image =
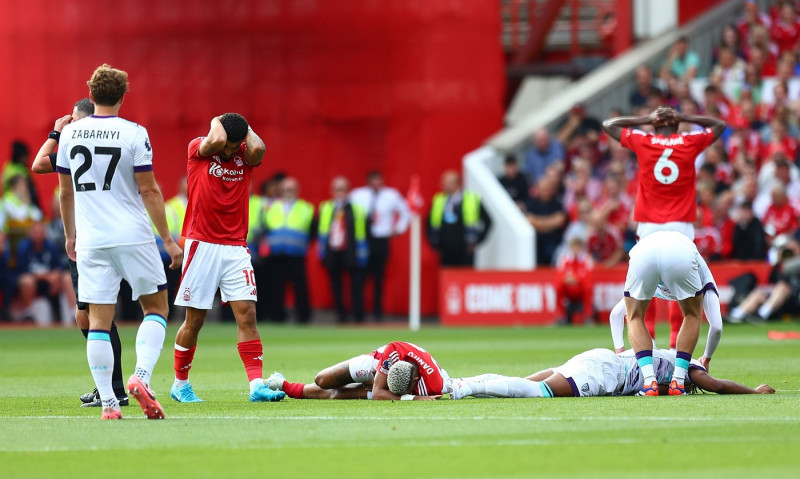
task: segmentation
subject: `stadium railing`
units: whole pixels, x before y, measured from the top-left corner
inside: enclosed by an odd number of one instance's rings
[[[635,85],[634,72],[639,65],[649,65],[657,71],[667,52],[678,38],[685,35],[690,39],[690,49],[700,52],[701,62],[699,72],[709,72],[711,65],[711,52],[726,24],[733,23],[743,10],[744,0],[732,0],[722,4],[681,28],[640,44],[571,84],[514,125],[504,129],[488,139],[483,147],[466,155],[463,159],[463,164],[466,186],[482,196],[484,205],[495,222],[491,233],[476,252],[476,268],[481,269],[529,269],[535,267],[534,230],[505,192],[497,179],[505,157],[511,154],[521,158],[534,132],[540,128],[553,126],[577,103],[583,103],[589,115],[604,120],[613,108],[629,109],[629,97]],[[513,256],[527,249],[530,254]]]

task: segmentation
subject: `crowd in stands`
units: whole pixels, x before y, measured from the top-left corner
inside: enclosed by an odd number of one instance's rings
[[[726,26],[714,51],[693,51],[689,38],[681,38],[674,44],[658,71],[642,65],[635,71],[635,87],[630,94],[630,111],[613,111],[610,116],[647,115],[657,106],[668,105],[686,114],[700,114],[722,119],[729,125],[723,137],[697,158],[697,201],[696,246],[707,260],[767,260],[775,239],[798,237],[800,206],[800,174],[797,137],[800,132],[800,19],[795,1],[778,1],[767,11],[760,11],[757,2],[747,2],[743,16],[735,24]],[[636,177],[637,163],[631,152],[604,134],[599,119],[588,117],[583,105],[576,105],[568,114],[566,121],[553,132],[543,129],[536,131],[522,161],[509,157],[501,182],[537,231],[537,264],[556,266],[561,258],[579,243],[595,264],[610,266],[625,261],[636,239],[632,215],[637,186]],[[700,56],[714,58],[709,72],[700,71]],[[692,131],[697,125],[681,124],[681,131]]]

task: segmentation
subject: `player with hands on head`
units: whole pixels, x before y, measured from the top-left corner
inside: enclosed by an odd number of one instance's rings
[[[668,107],[659,107],[648,116],[611,118],[602,124],[607,134],[635,153],[639,164],[637,196],[633,219],[638,223],[637,231],[640,241],[630,252],[630,260],[625,285],[625,299],[629,338],[645,377],[645,385],[639,394],[655,396],[659,394],[652,362],[652,340],[644,323],[644,315],[660,282],[677,298],[684,316],[677,340],[675,381],[668,392],[672,395],[685,395],[683,384],[691,358],[699,336],[702,298],[700,294],[703,286],[698,272],[700,256],[693,242],[696,214],[695,185],[696,181],[695,160],[698,155],[720,137],[726,127],[725,123],[715,118],[693,115],[683,115]],[[704,127],[701,131],[677,134],[680,122],[692,122]],[[650,123],[655,129],[655,133],[648,133],[633,127]]]
[[[286,394],[266,387],[263,378],[263,348],[256,322],[256,310],[257,292],[251,258],[246,242],[249,213],[249,187],[253,168],[260,164],[265,152],[265,145],[241,114],[227,113],[212,119],[208,135],[191,140],[188,147],[188,199],[182,234],[186,238],[184,267],[174,304],[186,307],[186,317],[175,338],[174,362],[175,378],[169,395],[178,402],[198,402],[202,401],[194,392],[188,377],[196,349],[199,333],[212,306],[218,288],[223,300],[231,305],[237,324],[237,348],[249,381],[250,402],[280,401]]]

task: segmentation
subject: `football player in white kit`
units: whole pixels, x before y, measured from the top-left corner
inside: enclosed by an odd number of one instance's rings
[[[520,398],[579,397],[635,395],[645,383],[634,352],[629,350],[618,355],[609,349],[597,348],[578,354],[560,366],[543,370],[525,378],[488,374],[466,378],[455,378],[450,381],[450,399],[460,399],[467,396],[488,397]],[[776,391],[768,385],[763,384],[753,389],[736,382],[712,377],[698,361],[691,360],[686,383],[691,391],[691,384],[702,390],[719,394],[771,394]],[[668,350],[653,349],[653,364],[659,388],[665,392],[671,382],[675,365],[675,355]]]
[[[162,194],[156,182],[152,165],[152,150],[146,129],[117,116],[128,88],[128,74],[105,64],[96,69],[88,82],[90,97],[95,105],[95,113],[79,122],[65,126],[61,135],[56,162],[60,186],[60,201],[68,256],[76,261],[80,278],[79,297],[89,305],[89,331],[87,339],[87,357],[102,403],[102,419],[121,419],[122,415],[111,382],[114,359],[109,336],[109,329],[114,316],[120,280],[124,278],[131,286],[134,299],[138,299],[145,315],[136,337],[136,368],[127,385],[129,393],[135,397],[149,419],[164,419],[164,412],[149,387],[150,378],[163,346],[168,308],[165,275],[148,218],[149,214],[172,260],[171,268],[179,268],[182,261],[182,249],[173,241],[167,226]]]
[[[720,341],[722,333],[722,318],[720,308],[719,294],[711,271],[702,256],[698,256],[699,275],[702,286],[703,302],[703,307],[709,326],[707,340],[703,356],[698,359],[705,369],[709,369],[710,361]],[[626,310],[624,300],[620,300],[610,313],[610,325],[612,338],[616,352],[621,352],[625,350],[623,335]],[[677,302],[677,297],[664,284],[659,282],[654,297]]]

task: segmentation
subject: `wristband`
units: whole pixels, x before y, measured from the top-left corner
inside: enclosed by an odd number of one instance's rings
[[[59,143],[61,132],[54,130],[48,134],[48,138],[50,139],[54,139],[57,143],[58,141]]]
[[[404,401],[414,400],[415,396],[416,395],[410,394],[405,394],[400,397],[400,398],[403,402]]]

